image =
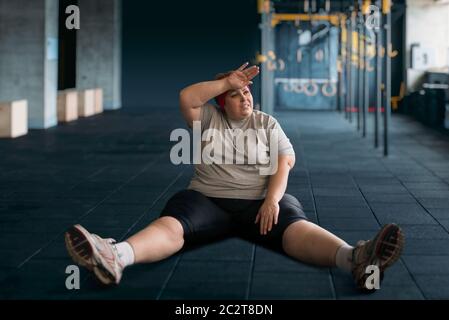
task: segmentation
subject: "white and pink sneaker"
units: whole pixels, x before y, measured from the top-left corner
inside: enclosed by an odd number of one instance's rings
[[[76,263],[81,266],[86,267],[88,270],[93,271],[97,278],[105,285],[115,284],[119,284],[123,273],[124,267],[119,257],[115,245],[116,241],[113,239],[104,239],[95,234],[90,233],[80,225],[73,225],[65,234],[65,240],[67,251],[74,261]]]

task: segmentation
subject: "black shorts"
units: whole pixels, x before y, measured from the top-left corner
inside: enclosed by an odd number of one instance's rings
[[[272,230],[263,236],[260,233],[260,224],[253,223],[264,200],[251,200],[208,197],[199,192],[192,190],[182,190],[169,199],[160,216],[170,216],[179,220],[183,227],[184,231],[184,239],[186,244],[202,244],[230,236],[237,236],[276,249],[282,249],[282,236],[287,227],[292,223],[301,220],[308,220],[299,201],[293,195],[285,194],[279,203],[280,210],[277,225],[273,225]]]

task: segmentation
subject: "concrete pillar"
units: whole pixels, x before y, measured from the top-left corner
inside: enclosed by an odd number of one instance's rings
[[[58,0],[13,0],[0,0],[0,101],[27,100],[29,109],[28,124],[29,128],[42,129],[57,125],[57,92],[58,52]]]
[[[79,0],[78,4],[80,11],[80,30],[77,31],[77,89],[83,90],[88,89],[102,88],[104,95],[104,109],[108,110],[121,108],[121,0]]]
[[[274,71],[268,69],[268,60],[262,64],[261,69],[261,110],[269,114],[273,114],[274,110]],[[261,22],[260,27],[262,33],[261,38],[261,48],[262,54],[268,59],[270,59],[270,51],[274,53],[275,51],[275,40],[274,36],[275,30],[272,28],[271,23],[272,17],[271,8],[266,12],[262,12]]]

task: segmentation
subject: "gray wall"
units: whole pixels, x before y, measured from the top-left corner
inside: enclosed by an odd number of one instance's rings
[[[39,129],[51,127],[57,125],[56,107],[57,85],[57,61],[58,11],[58,0],[36,0],[32,1],[26,0],[0,0],[0,100],[5,101],[21,99],[27,99],[29,110],[29,127]]]
[[[253,62],[260,47],[260,32],[258,25],[260,18],[258,13],[256,0],[228,0],[224,3],[208,0],[176,1],[153,1],[125,0],[123,4],[123,103],[125,110],[142,110],[159,108],[163,111],[169,108],[177,110],[179,101],[179,90],[193,83],[213,79],[215,74],[236,68],[246,61]],[[256,102],[260,102],[259,93],[260,76],[255,79],[252,91]]]
[[[81,23],[80,28],[77,32],[77,78],[76,85],[78,89],[103,88],[104,96],[104,109],[117,109],[122,106],[121,97],[121,0],[79,0],[80,16]]]
[[[426,72],[422,70],[411,69],[411,45],[415,43],[419,43],[421,47],[427,47],[433,49],[435,61],[430,67],[436,68],[447,67],[449,63],[449,3],[436,3],[432,0],[407,0],[406,23],[406,55],[405,55],[407,71],[407,90],[414,90],[416,85],[419,81],[420,77]]]

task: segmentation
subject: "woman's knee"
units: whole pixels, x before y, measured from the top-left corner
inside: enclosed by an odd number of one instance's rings
[[[165,233],[171,240],[183,242],[184,240],[184,232],[183,227],[181,223],[178,219],[175,218],[170,216],[164,216],[159,218],[152,223],[153,226],[159,229]]]
[[[309,221],[305,220],[299,220],[290,224],[285,230],[283,234],[282,241],[283,248],[288,250],[290,247],[294,246],[294,244],[301,240],[302,237],[308,232],[312,225]]]

